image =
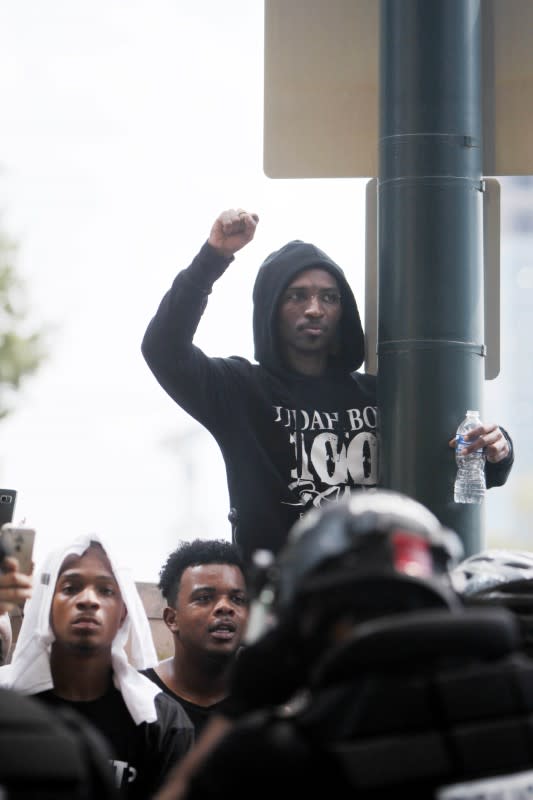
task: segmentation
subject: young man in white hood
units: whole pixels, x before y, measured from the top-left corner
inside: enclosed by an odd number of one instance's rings
[[[100,537],[92,535],[80,537],[70,545],[51,554],[35,575],[33,596],[26,604],[24,619],[10,665],[0,668],[0,685],[35,697],[50,707],[71,707],[91,722],[109,742],[113,755],[112,763],[121,797],[147,800],[163,782],[168,771],[190,748],[194,740],[193,726],[183,709],[137,670],[156,665],[157,658],[147,617],[132,577],[102,544]],[[131,664],[124,648],[130,636]]]

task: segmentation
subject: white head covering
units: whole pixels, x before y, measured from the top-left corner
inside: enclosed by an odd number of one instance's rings
[[[0,667],[0,686],[13,689],[24,694],[33,694],[54,688],[50,666],[51,645],[55,638],[50,625],[50,610],[59,571],[66,557],[70,555],[82,555],[93,542],[98,542],[105,551],[127,608],[127,616],[112,642],[112,663],[114,684],[121,692],[127,707],[136,724],[155,721],[157,717],[154,699],[161,691],[157,685],[137,671],[157,665],[158,661],[147,616],[130,570],[112,552],[99,535],[92,534],[80,536],[70,544],[49,554],[34,576],[34,587],[31,599],[26,602],[23,621],[10,664]],[[131,664],[125,648],[129,636],[130,640]]]

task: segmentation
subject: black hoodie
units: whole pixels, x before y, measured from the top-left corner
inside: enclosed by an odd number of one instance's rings
[[[260,548],[278,552],[294,522],[306,509],[339,499],[347,490],[376,487],[378,466],[376,388],[376,377],[358,372],[364,360],[364,336],[355,299],[341,268],[314,245],[295,240],[268,256],[260,267],[253,290],[255,365],[242,357],[208,358],[192,341],[215,280],[221,276],[233,258],[225,259],[206,242],[190,266],[178,274],[143,336],[142,353],[160,384],[175,402],[210,431],[220,447],[225,463],[231,508],[236,510],[235,540],[248,562],[254,550]],[[283,364],[276,339],[276,316],[280,294],[298,272],[316,267],[325,269],[337,278],[342,298],[340,349],[324,375],[312,378],[292,371]],[[205,465],[206,503],[209,503],[209,466]]]

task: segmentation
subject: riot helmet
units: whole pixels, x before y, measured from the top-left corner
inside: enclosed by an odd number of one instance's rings
[[[487,549],[464,559],[451,572],[452,583],[466,605],[499,605],[507,607],[515,614],[520,625],[522,640],[527,651],[533,654],[533,552],[503,549]]]
[[[340,501],[321,508],[308,511],[291,529],[286,544],[268,568],[268,577],[261,594],[270,604],[270,619],[280,620],[289,616],[296,618],[313,610],[311,627],[317,628],[317,620],[328,624],[341,614],[357,622],[383,615],[425,608],[457,608],[461,603],[451,584],[448,571],[463,557],[462,544],[457,534],[441,525],[437,518],[423,505],[405,495],[390,490],[379,489],[352,493]]]

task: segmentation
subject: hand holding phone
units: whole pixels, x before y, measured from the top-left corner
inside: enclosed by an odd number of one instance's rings
[[[18,571],[30,575],[33,570],[33,562],[32,558],[35,535],[35,529],[10,523],[6,523],[0,527],[0,568],[2,568],[2,559],[6,556],[11,556],[16,558],[18,562]]]
[[[29,573],[22,572],[16,553],[18,547],[15,546],[15,555],[8,555],[3,552],[0,562],[0,614],[11,611],[16,605],[22,606],[26,600],[31,596],[32,584],[31,570],[33,566],[31,559],[31,549],[29,559]],[[28,569],[27,549],[23,554],[23,566]],[[2,529],[0,536],[0,548],[2,548],[2,542],[4,538],[4,529]],[[29,537],[33,542],[33,537]],[[22,548],[18,548],[22,553]],[[32,529],[33,536],[35,533]]]

